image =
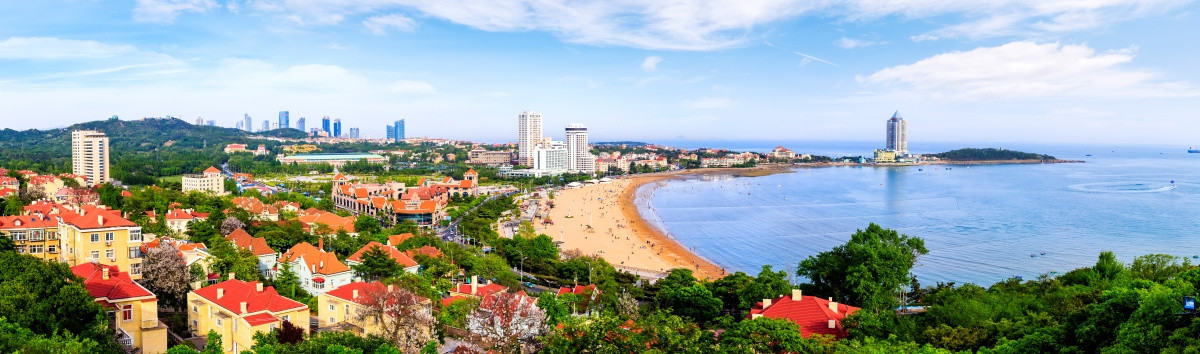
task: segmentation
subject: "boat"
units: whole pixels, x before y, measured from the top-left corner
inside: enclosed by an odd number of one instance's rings
[[[1200,153],[1200,149],[1195,149],[1190,147],[1189,146],[1188,153]]]

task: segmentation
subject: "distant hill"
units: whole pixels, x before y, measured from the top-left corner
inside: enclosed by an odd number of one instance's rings
[[[936,154],[926,155],[945,160],[958,161],[994,161],[1017,160],[1056,160],[1055,157],[1048,155],[993,148],[964,148]]]
[[[70,133],[75,130],[102,130],[109,138],[113,178],[132,183],[145,183],[148,178],[198,172],[207,166],[221,164],[221,152],[224,146],[231,143],[265,144],[271,147],[279,144],[271,141],[250,140],[246,132],[230,128],[195,125],[176,118],[149,118],[138,120],[123,120],[111,119],[82,123],[59,129],[17,131],[10,129],[0,130],[0,166],[12,169],[29,169],[41,172],[55,173],[70,172]],[[281,136],[291,132],[279,132]]]
[[[283,128],[279,129],[276,129],[264,132],[257,132],[251,135],[260,136],[280,138],[300,139],[308,137],[308,134],[296,129],[292,128]]]
[[[616,146],[625,145],[631,147],[643,147],[651,144],[643,142],[627,141],[618,141],[616,142],[595,142],[591,145],[602,146]]]

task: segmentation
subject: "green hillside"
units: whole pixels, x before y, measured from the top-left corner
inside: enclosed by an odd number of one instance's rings
[[[943,160],[960,161],[994,161],[1017,160],[1055,160],[1055,157],[1048,155],[993,148],[964,148],[936,154],[929,155]]]

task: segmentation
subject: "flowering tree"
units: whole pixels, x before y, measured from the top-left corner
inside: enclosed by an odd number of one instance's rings
[[[238,229],[243,229],[247,226],[243,222],[236,218],[231,216],[232,217],[228,217],[221,223],[220,230],[221,235],[228,235],[234,231]]]
[[[188,292],[190,291],[190,275],[184,259],[178,249],[162,241],[158,246],[147,250],[142,270],[143,278],[138,282],[155,294],[163,306],[175,309],[182,309]]]
[[[393,286],[384,286],[379,283],[371,283],[378,286],[370,287],[354,301],[363,308],[357,315],[358,324],[368,329],[373,328],[377,330],[376,334],[392,342],[404,353],[417,353],[432,340],[434,319],[431,312],[431,306],[427,300],[404,288]]]
[[[536,306],[536,300],[521,293],[497,293],[484,299],[479,308],[472,312],[467,319],[469,332],[480,336],[485,340],[498,347],[504,352],[515,352],[520,350],[523,344],[532,342],[544,329],[545,325],[544,321],[546,316],[543,310]]]

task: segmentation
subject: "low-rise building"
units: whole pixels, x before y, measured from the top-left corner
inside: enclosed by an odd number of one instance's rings
[[[226,235],[226,239],[234,244],[239,250],[246,250],[258,257],[258,269],[260,274],[269,278],[273,278],[278,271],[277,266],[278,255],[276,251],[271,248],[263,238],[259,238],[253,237],[240,228]]]
[[[235,279],[230,273],[229,280],[189,292],[187,298],[189,329],[192,333],[203,335],[212,330],[221,336],[224,353],[240,353],[244,350],[250,350],[254,344],[253,336],[257,333],[267,333],[282,326],[283,321],[309,332],[310,318],[308,306],[280,295],[273,287],[265,286],[259,282],[248,282]]]
[[[511,164],[514,155],[509,151],[492,151],[486,150],[480,147],[478,147],[468,152],[469,162],[471,164],[483,165],[494,166],[492,167]]]
[[[876,149],[874,152],[874,163],[893,163],[897,162],[897,155],[896,151],[892,150],[883,150]]]
[[[366,306],[369,306],[376,297],[385,296],[395,291],[392,285],[384,285],[379,282],[353,282],[329,291],[323,294],[318,295],[318,323],[321,328],[343,328],[359,336],[374,335],[382,335],[381,321],[373,318]],[[414,295],[416,309],[410,310],[423,312],[427,315],[431,315],[432,311],[431,300]]]
[[[323,239],[319,243],[320,247],[314,246],[307,242],[303,242],[294,246],[279,257],[279,267],[290,267],[297,276],[302,288],[311,294],[320,294],[337,287],[350,283],[353,278],[353,271],[338,259],[334,253],[323,251]]]
[[[95,206],[73,207],[61,206],[56,209],[62,256],[61,260],[71,266],[94,262],[102,262],[115,265],[122,269],[127,270],[130,277],[134,280],[141,279],[143,255],[141,249],[144,242],[140,226],[122,217],[119,211]]]
[[[165,221],[167,227],[178,235],[183,235],[188,229],[188,223],[203,221],[207,220],[209,213],[199,213],[192,209],[177,209],[168,210],[164,217]]]
[[[387,158],[377,154],[345,153],[343,154],[297,154],[285,156],[281,156],[276,159],[281,163],[286,164],[311,165],[312,164],[328,164],[336,167],[340,167],[348,163],[356,162],[364,160],[368,163],[375,164],[383,164],[388,162]]]
[[[60,241],[58,235],[58,223],[56,219],[48,215],[35,214],[31,215],[11,216],[0,217],[0,237],[6,237],[12,240],[16,247],[17,253],[29,255],[44,260],[60,261]]]
[[[263,203],[261,200],[253,197],[234,197],[231,201],[235,208],[239,208],[248,212],[252,218],[265,221],[279,221],[279,210],[275,206]]]
[[[246,144],[238,144],[229,144],[223,149],[226,154],[238,153],[243,152],[248,152]]]
[[[165,353],[167,349],[167,327],[158,320],[157,297],[147,289],[133,281],[127,273],[119,271],[118,267],[96,263],[84,263],[71,268],[72,273],[84,279],[83,285],[96,302],[114,311],[113,326],[117,332],[117,340],[129,351],[138,350],[142,353]]]
[[[834,301],[811,296],[803,296],[801,290],[795,288],[790,294],[777,297],[773,299],[765,299],[753,306],[746,318],[752,320],[763,317],[789,320],[799,325],[803,337],[807,338],[814,334],[828,335],[838,339],[845,338],[848,334],[841,322],[844,318],[859,310],[859,308],[838,303]]]
[[[393,246],[381,244],[378,242],[372,241],[365,245],[349,257],[346,258],[346,264],[349,266],[354,266],[362,264],[362,257],[364,253],[373,248],[378,248],[384,251],[392,259],[403,268],[405,272],[416,274],[419,269],[419,265],[408,253],[400,251]]]
[[[184,175],[181,180],[183,193],[189,193],[194,191],[211,193],[219,195],[223,195],[226,193],[224,183],[224,176],[220,170],[211,166],[199,174]]]

